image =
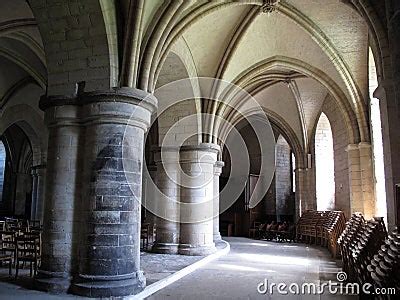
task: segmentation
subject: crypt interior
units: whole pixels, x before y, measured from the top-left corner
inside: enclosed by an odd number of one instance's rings
[[[396,275],[400,260],[400,144],[400,0],[245,0],[241,1],[163,0],[1,0],[0,8],[0,297],[26,296],[30,299],[53,297],[111,297],[139,295],[149,299],[262,299],[256,285],[270,275],[276,281],[326,280],[344,270],[350,282],[369,282],[375,288],[394,288],[400,293],[400,276]]]

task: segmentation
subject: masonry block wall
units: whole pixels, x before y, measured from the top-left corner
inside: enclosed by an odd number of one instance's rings
[[[4,146],[4,145],[0,140],[0,202],[4,201],[3,200],[2,197],[3,191],[4,181],[4,177],[6,158],[6,152]]]
[[[96,0],[81,1],[35,0],[30,0],[29,3],[36,18],[43,41],[46,54],[48,74],[48,95],[74,94],[77,81],[86,81],[86,91],[108,88],[116,85],[116,78],[110,75],[117,73],[113,69],[118,68],[110,59],[110,53],[107,34],[100,2]]]
[[[350,192],[349,183],[348,154],[345,150],[349,144],[348,129],[346,128],[346,124],[338,107],[333,99],[329,96],[324,102],[322,110],[328,118],[331,125],[333,138],[334,156],[335,190],[335,209],[344,211],[347,217],[350,217]]]
[[[292,197],[291,156],[291,150],[289,145],[285,139],[281,136],[277,139],[276,150],[276,212],[278,218],[283,215],[294,215],[294,201]]]
[[[165,146],[174,146],[183,144],[186,145],[193,145],[197,144],[198,138],[198,130],[196,110],[194,100],[185,100],[171,106],[162,113],[158,119],[159,129],[159,144]]]

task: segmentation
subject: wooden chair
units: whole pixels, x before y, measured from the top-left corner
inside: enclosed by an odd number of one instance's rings
[[[42,229],[41,221],[39,220],[30,220],[29,223],[29,231],[41,231]]]
[[[261,224],[261,222],[259,222],[255,221],[254,223],[253,221],[253,227],[249,228],[249,238],[257,238],[259,233],[259,228]]]
[[[6,256],[10,256],[9,255],[13,257],[15,263],[16,254],[15,243],[15,239],[17,235],[17,232],[13,231],[0,231],[0,253],[1,253]]]
[[[4,262],[8,262],[9,268],[9,274],[11,277],[12,273],[12,269],[13,255],[1,254],[0,252],[0,260],[1,264]]]
[[[4,221],[0,221],[0,229],[1,231],[5,231],[6,227],[6,222]]]
[[[149,246],[150,232],[150,224],[148,223],[144,223],[142,224],[141,225],[141,241],[143,246],[144,247],[142,248],[147,250]]]
[[[20,262],[23,262],[23,267],[27,261],[30,265],[30,276],[36,275],[38,267],[40,263],[41,257],[41,247],[40,243],[41,241],[40,234],[25,234],[21,236],[17,236],[15,241],[16,255],[16,271],[15,278],[19,277],[18,276],[20,266]]]

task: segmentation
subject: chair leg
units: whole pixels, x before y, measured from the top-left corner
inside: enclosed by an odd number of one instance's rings
[[[32,267],[32,260],[30,263],[30,277],[32,277],[33,273],[33,267],[32,269],[33,265]]]
[[[12,273],[12,259],[10,259],[9,262],[9,274],[11,277]]]
[[[19,278],[18,277],[18,273],[19,269],[18,270],[19,265],[18,267],[18,261],[15,262],[16,270],[15,279]]]

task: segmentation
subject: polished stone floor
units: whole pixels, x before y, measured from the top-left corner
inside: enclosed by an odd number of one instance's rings
[[[276,290],[272,296],[268,293],[260,294],[257,290],[257,286],[266,280],[270,283],[309,283],[336,279],[336,274],[339,270],[337,262],[331,259],[327,250],[322,248],[298,244],[289,244],[260,241],[243,238],[225,238],[231,245],[231,253],[212,262],[152,295],[147,299],[166,299],[170,300],[187,299],[332,299],[346,299],[350,297],[342,296],[331,296],[326,293],[320,296],[306,295],[279,295]],[[199,257],[167,256],[142,253],[142,265],[147,275],[149,284],[201,259]],[[0,299],[84,299],[70,295],[52,295],[26,289],[30,281],[27,275],[22,277],[17,284],[6,276],[6,268],[0,268]]]
[[[147,285],[152,284],[196,262],[204,257],[201,256],[164,255],[145,252],[141,252],[141,267],[145,274]],[[84,297],[78,297],[70,295],[51,295],[38,291],[32,290],[34,287],[34,282],[29,276],[29,270],[26,269],[20,270],[21,276],[16,280],[8,275],[8,267],[0,267],[0,299],[38,299],[42,300],[47,299],[89,299]]]
[[[315,283],[331,280],[336,281],[336,274],[340,269],[337,262],[331,259],[328,251],[323,248],[299,244],[291,244],[260,241],[241,238],[225,238],[231,245],[230,253],[209,264],[169,286],[148,298],[152,300],[167,299],[175,300],[188,299],[219,299],[223,300],[242,299],[344,299],[357,298],[343,295],[329,295],[327,289],[322,295],[283,295],[278,293],[276,289],[272,296],[270,293],[260,294],[257,290],[257,286],[262,282],[268,281],[268,286],[272,283],[284,283],[288,284],[295,283],[300,287],[302,283]]]

